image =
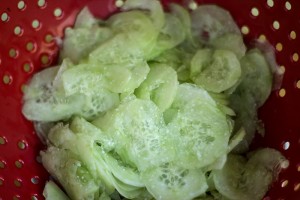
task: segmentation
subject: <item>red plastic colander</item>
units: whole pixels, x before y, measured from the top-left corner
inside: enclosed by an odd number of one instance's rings
[[[58,37],[63,37],[64,29],[74,23],[76,15],[83,6],[88,5],[96,16],[104,18],[117,11],[117,5],[121,4],[121,0],[4,0],[0,0],[0,200],[35,199],[43,199],[42,192],[45,182],[49,176],[40,163],[39,151],[43,146],[35,134],[32,123],[27,121],[21,114],[22,100],[22,87],[35,72],[56,63],[59,48],[54,40]],[[240,27],[245,39],[246,43],[257,38],[266,39],[276,48],[276,58],[284,77],[281,89],[274,91],[267,102],[259,112],[260,118],[265,123],[266,134],[265,138],[256,138],[254,145],[256,147],[260,146],[276,148],[284,154],[290,161],[289,167],[281,173],[277,181],[272,187],[264,200],[300,200],[300,62],[299,58],[300,50],[300,1],[294,0],[262,0],[258,1],[250,0],[200,0],[192,3],[197,4],[213,3],[229,10]],[[163,0],[164,5],[174,2],[187,4],[187,0]]]

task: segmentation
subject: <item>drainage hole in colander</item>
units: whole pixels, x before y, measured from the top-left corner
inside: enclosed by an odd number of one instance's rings
[[[46,1],[44,0],[38,0],[38,2],[37,3],[39,7],[44,8],[46,5]]]
[[[283,65],[279,67],[277,71],[279,75],[283,75],[284,74],[286,70],[285,69],[285,65],[284,67]]]
[[[296,183],[298,184],[295,184],[294,189],[294,191],[299,191],[300,189],[300,183]]]
[[[44,55],[41,55],[40,59],[41,63],[43,66],[47,66],[50,62],[49,56],[46,54],[42,54]]]
[[[254,18],[255,17],[259,16],[259,12],[258,8],[254,7],[251,9],[251,14]]]
[[[283,182],[282,180],[281,187],[283,188],[288,186],[289,181],[288,180],[284,180]]]
[[[245,25],[241,27],[241,32],[245,35],[249,34],[250,30],[248,26]]]
[[[265,42],[266,40],[266,36],[264,34],[260,34],[262,35],[259,35],[258,40],[261,42]]]
[[[37,184],[39,183],[39,177],[35,176],[36,177],[31,178],[31,182],[36,185]]]
[[[274,30],[279,30],[280,26],[280,23],[276,20],[274,21],[273,22],[272,26]]]
[[[51,34],[46,34],[44,40],[46,43],[50,43],[53,42],[53,35]]]
[[[15,166],[19,169],[21,169],[23,167],[24,163],[22,160],[19,160],[15,161]]]
[[[24,150],[27,146],[27,143],[26,142],[22,140],[23,141],[19,141],[18,143],[18,147],[20,150]]]
[[[9,17],[7,13],[5,12],[1,14],[1,21],[3,22],[7,22],[9,19]]]
[[[283,148],[284,150],[288,150],[290,147],[290,142],[286,142],[284,143],[283,144]]]
[[[7,143],[7,141],[5,137],[1,136],[0,137],[0,145],[3,145]]]
[[[296,53],[293,53],[292,57],[292,61],[297,62],[298,62],[299,58],[299,54],[295,52]]]
[[[285,97],[286,93],[286,90],[283,88],[279,90],[278,95],[280,97]]]
[[[286,10],[290,11],[292,8],[292,6],[290,2],[288,1],[286,1],[285,6]]]
[[[31,195],[31,200],[38,200],[38,198],[37,197],[33,195],[32,197]]]
[[[0,169],[4,169],[6,165],[5,161],[1,160],[0,161]]]
[[[274,1],[272,0],[267,0],[267,6],[271,8],[274,6]]]
[[[18,51],[16,49],[12,48],[9,50],[9,57],[14,58],[16,58],[18,55]]]
[[[17,6],[19,10],[24,10],[26,7],[26,5],[24,1],[19,1],[18,5]]]
[[[14,34],[17,36],[21,36],[23,34],[23,30],[20,26],[16,26],[14,29]]]
[[[12,77],[10,75],[6,74],[5,74],[2,79],[3,83],[7,85],[12,83]]]
[[[26,50],[30,52],[33,52],[36,48],[36,46],[34,42],[28,42],[26,45]]]
[[[291,31],[289,35],[289,38],[293,40],[296,39],[297,35],[295,31]]]
[[[59,19],[62,18],[63,14],[63,12],[61,8],[56,8],[53,13],[54,16]]]
[[[20,179],[15,179],[14,181],[14,185],[17,187],[21,187],[22,185],[22,180]]]
[[[124,3],[124,1],[122,0],[116,0],[115,2],[115,6],[118,8],[122,7]]]
[[[34,30],[39,30],[39,29],[41,26],[40,22],[38,21],[40,20],[35,19],[34,21],[33,19],[31,26],[32,24],[32,28],[36,29]]]
[[[298,80],[295,85],[296,85],[296,88],[300,89],[300,80]]]
[[[13,200],[19,200],[20,198],[20,196],[19,195],[15,195],[13,198]]]
[[[283,46],[282,43],[278,42],[280,43],[277,43],[275,47],[278,52],[281,52],[283,50]]]
[[[23,64],[23,68],[24,72],[29,73],[33,71],[33,68],[31,63],[27,62]]]

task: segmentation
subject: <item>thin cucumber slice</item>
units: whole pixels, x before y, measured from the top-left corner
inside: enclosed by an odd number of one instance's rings
[[[233,86],[239,79],[241,75],[241,69],[239,61],[234,53],[230,51],[226,50],[216,50],[214,51],[210,49],[202,49],[197,51],[191,62],[191,79],[198,85],[208,90],[209,91],[218,93],[224,91],[229,88]]]
[[[219,110],[216,103],[209,95],[206,91],[192,84],[181,84],[178,89],[176,98],[171,107],[171,108],[166,111],[169,116],[165,116],[169,122],[168,126],[174,134],[179,134],[176,137],[178,141],[177,150],[178,164],[188,169],[204,167],[213,163],[226,152],[227,147],[230,134],[230,129],[225,114]]]
[[[226,34],[219,37],[218,37],[210,42],[209,46],[211,46],[216,49],[222,49],[231,51],[235,53],[238,59],[240,59],[245,55],[246,51],[246,47],[243,41],[243,38],[241,34],[235,34],[229,33],[231,34]]]
[[[204,193],[208,188],[205,177],[202,171],[198,169],[190,170],[179,167],[171,163],[167,163],[153,168],[150,168],[141,174],[142,179],[145,183],[147,190],[158,200],[170,199],[175,200],[189,200],[194,198]]]
[[[43,197],[44,196],[46,200],[70,200],[66,194],[52,181],[48,181],[45,186],[43,193]]]
[[[222,8],[215,5],[202,5],[204,6],[200,6],[195,10],[191,13],[192,27],[192,32],[194,37],[202,43],[209,43],[210,41],[223,35],[229,33],[241,34],[239,28],[228,11]]]
[[[146,99],[151,100],[159,107],[162,112],[169,108],[174,100],[175,96],[176,96],[178,84],[176,71],[174,70],[170,67],[166,65],[162,64],[152,64],[150,70],[150,71],[145,81],[141,84],[139,88],[136,89],[135,93],[138,98]]]

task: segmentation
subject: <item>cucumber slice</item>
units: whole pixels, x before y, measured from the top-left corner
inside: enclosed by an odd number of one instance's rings
[[[100,179],[96,180],[93,177],[82,162],[78,161],[75,155],[69,151],[50,146],[47,150],[41,153],[42,161],[44,166],[51,175],[60,182],[70,198],[75,200],[90,199],[94,199],[99,198],[101,192],[100,188],[102,185]]]
[[[136,48],[142,52],[143,56],[147,56],[154,46],[156,39],[158,35],[159,31],[155,29],[155,27],[149,16],[147,16],[145,12],[136,10],[131,10],[133,11],[123,12],[119,13],[112,16],[107,20],[108,25],[112,28],[115,34],[125,34],[126,38],[125,47],[121,46],[123,51],[128,51],[129,46],[126,46],[131,43],[132,47]],[[116,54],[116,56],[123,55],[121,54]],[[134,57],[135,55],[129,55]],[[120,53],[122,52],[117,52]]]
[[[166,127],[163,120],[162,114],[156,105],[152,101],[136,99],[132,99],[122,102],[117,108],[109,112],[103,117],[94,120],[93,124],[94,124],[108,134],[117,142],[115,151],[124,160],[134,165],[132,166],[137,166],[138,170],[142,171],[150,167],[164,162],[168,162],[173,159],[174,159],[175,153],[172,141],[173,137]]]
[[[208,188],[205,177],[201,170],[198,169],[192,170],[182,168],[172,163],[168,163],[152,168],[150,168],[142,173],[141,176],[145,184],[148,191],[153,195],[155,199],[160,200],[168,199],[177,200],[189,200],[194,198],[204,193]]]
[[[60,58],[62,59],[67,58],[71,59],[73,63],[78,63],[83,59],[84,59],[88,56],[91,51],[111,37],[113,36],[112,30],[107,27],[101,27],[96,24],[95,25],[91,27],[77,28],[73,29],[68,27],[65,31],[65,39],[63,40],[62,49],[60,52]]]
[[[226,115],[218,109],[216,102],[214,101],[206,91],[192,84],[181,84],[177,91],[177,95],[170,109],[172,114],[168,119],[169,123],[168,126],[176,136],[177,140],[177,163],[187,169],[192,169],[204,167],[214,162],[226,152],[230,133],[230,129],[227,122]]]
[[[45,186],[43,193],[43,197],[44,196],[46,200],[69,200],[68,196],[52,181],[48,181]]]
[[[104,191],[110,194],[115,190],[112,184],[112,176],[105,162],[99,153],[98,154],[99,148],[97,142],[101,136],[100,130],[91,132],[87,130],[80,132],[75,133],[71,131],[68,125],[63,126],[58,124],[56,127],[51,130],[48,137],[51,143],[57,147],[66,150],[70,151],[70,154],[72,154],[76,160],[86,167],[86,169],[92,177],[99,182],[100,180],[101,184],[97,187],[101,187],[102,191]],[[60,161],[62,167],[64,162],[68,162],[67,161]]]
[[[153,49],[148,59],[151,59],[157,56],[166,50],[171,49],[178,45],[185,40],[186,35],[184,30],[184,26],[180,20],[175,16],[171,14],[165,14],[166,22],[164,26],[161,30],[158,36],[156,44]]]
[[[173,102],[176,95],[178,84],[176,71],[175,71],[170,67],[166,65],[162,64],[152,64],[151,67],[150,71],[145,81],[141,84],[139,88],[136,89],[135,93],[138,98],[144,99],[151,100],[159,107],[162,112],[164,111],[171,106],[172,102]]]
[[[133,39],[129,37],[130,33],[121,33],[123,32],[115,34],[112,38],[111,38],[107,40],[90,53],[88,58],[89,62],[89,63],[104,64],[110,64],[129,63],[133,63],[140,62],[145,56],[145,52],[140,47],[137,41],[133,41]]]
[[[184,82],[188,81],[190,78],[190,70],[189,72],[190,65],[190,61],[192,58],[194,54],[186,51],[184,49],[177,47],[178,48],[173,48],[165,51],[163,52],[158,56],[153,59],[152,60],[152,61],[164,64],[171,66],[174,70],[176,70],[178,78],[179,81]]]
[[[234,153],[244,153],[249,150],[249,147],[254,137],[256,132],[258,119],[257,114],[256,105],[255,101],[251,95],[247,93],[243,90],[240,91],[239,87],[235,92],[235,93],[230,96],[230,106],[236,113],[235,123],[233,133],[235,133],[241,129],[241,128],[245,129],[246,134],[244,138],[233,150]]]
[[[172,14],[177,17],[181,22],[183,24],[187,41],[189,44],[195,46],[195,42],[193,36],[192,37],[191,24],[191,19],[188,11],[181,6],[177,4],[173,3],[172,2],[169,6],[170,9]]]
[[[154,0],[127,0],[123,6],[122,5],[122,10],[125,11],[134,9],[149,10],[150,12],[150,16],[154,25],[156,29],[156,30],[160,30],[163,26],[165,22],[164,13],[162,6],[158,1]]]
[[[53,68],[48,68],[34,75],[27,88],[24,95],[24,102],[23,106],[22,111],[25,117],[30,120],[37,121],[42,121],[46,122],[57,121],[71,117],[75,113],[79,113],[81,108],[85,102],[85,97],[77,94],[67,97],[62,93],[53,88],[53,84],[52,82],[58,71],[58,67],[51,67]]]
[[[192,27],[192,32],[194,37],[198,40],[203,43],[208,43],[212,40],[221,36],[228,33],[232,33],[241,35],[239,27],[237,25],[228,11],[222,8],[215,5],[202,5],[204,6],[200,6],[195,10],[191,13]]]
[[[239,86],[239,89],[244,91],[252,95],[258,107],[262,106],[270,95],[272,88],[272,73],[270,67],[263,54],[257,49],[253,49],[248,52],[247,53],[245,57],[241,60],[242,74],[242,81]]]
[[[108,166],[115,178],[124,183],[125,184],[136,187],[144,187],[144,185],[140,178],[139,172],[137,170],[130,166],[126,164],[122,161],[120,157],[112,154],[103,152],[103,157]],[[118,157],[120,158],[115,158]]]
[[[98,96],[101,91],[104,92],[106,89],[114,93],[120,93],[131,92],[135,89],[145,80],[148,73],[150,69],[146,62],[139,62],[135,63],[130,63],[108,64],[99,65],[91,64],[81,64],[74,67],[65,71],[62,75],[62,79],[64,88],[66,94],[69,95],[76,93],[82,93],[89,96],[97,94]]]
[[[226,50],[217,50],[213,51],[210,49],[202,49],[197,51],[191,62],[191,79],[198,85],[208,90],[209,91],[218,93],[224,91],[229,88],[233,86],[239,79],[241,75],[241,69],[239,61],[235,54],[230,51]]]
[[[230,199],[235,200],[258,200],[262,199],[268,190],[270,185],[276,178],[284,162],[286,162],[285,158],[277,151],[273,149],[265,148],[252,153],[248,161],[244,157],[237,155],[229,155],[226,163],[223,169],[213,171],[214,182],[217,189],[221,194]]]
[[[72,60],[72,62],[77,63],[88,56],[88,53],[106,40],[112,36],[112,32],[109,28],[104,26],[100,26],[98,22],[99,20],[95,19],[87,7],[86,7],[81,10],[76,19],[75,23],[74,28],[67,28],[65,31],[65,37],[62,43],[62,48],[60,52],[60,59],[68,58]]]
[[[216,49],[220,49],[227,50],[231,51],[236,54],[237,58],[240,59],[245,55],[246,51],[246,47],[243,41],[241,34],[235,34],[229,33],[231,34],[226,34],[216,38],[210,42],[209,46],[210,46]]]

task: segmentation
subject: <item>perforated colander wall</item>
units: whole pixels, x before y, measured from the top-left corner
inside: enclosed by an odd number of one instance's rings
[[[33,73],[56,62],[58,50],[56,43],[57,38],[61,38],[65,28],[72,25],[79,10],[85,5],[89,5],[90,9],[99,17],[106,17],[117,10],[117,6],[123,3],[119,0],[38,0],[1,0],[0,5],[0,199],[43,199],[42,194],[44,183],[48,176],[40,163],[38,153],[42,146],[34,133],[32,124],[24,119],[21,113],[22,97],[22,90],[24,85]],[[171,2],[183,3],[191,9],[202,3],[215,3],[229,10],[237,22],[247,42],[257,38],[263,40],[267,39],[276,49],[276,58],[280,66],[280,72],[284,74],[282,88],[273,92],[270,98],[260,111],[260,118],[264,121],[266,130],[266,137],[257,139],[254,146],[269,146],[280,150],[291,161],[288,169],[282,172],[278,180],[273,186],[265,199],[271,200],[295,200],[300,199],[300,63],[299,59],[300,49],[300,1],[294,0],[287,1],[283,0],[201,0],[197,1],[177,0],[162,0],[165,5]]]

